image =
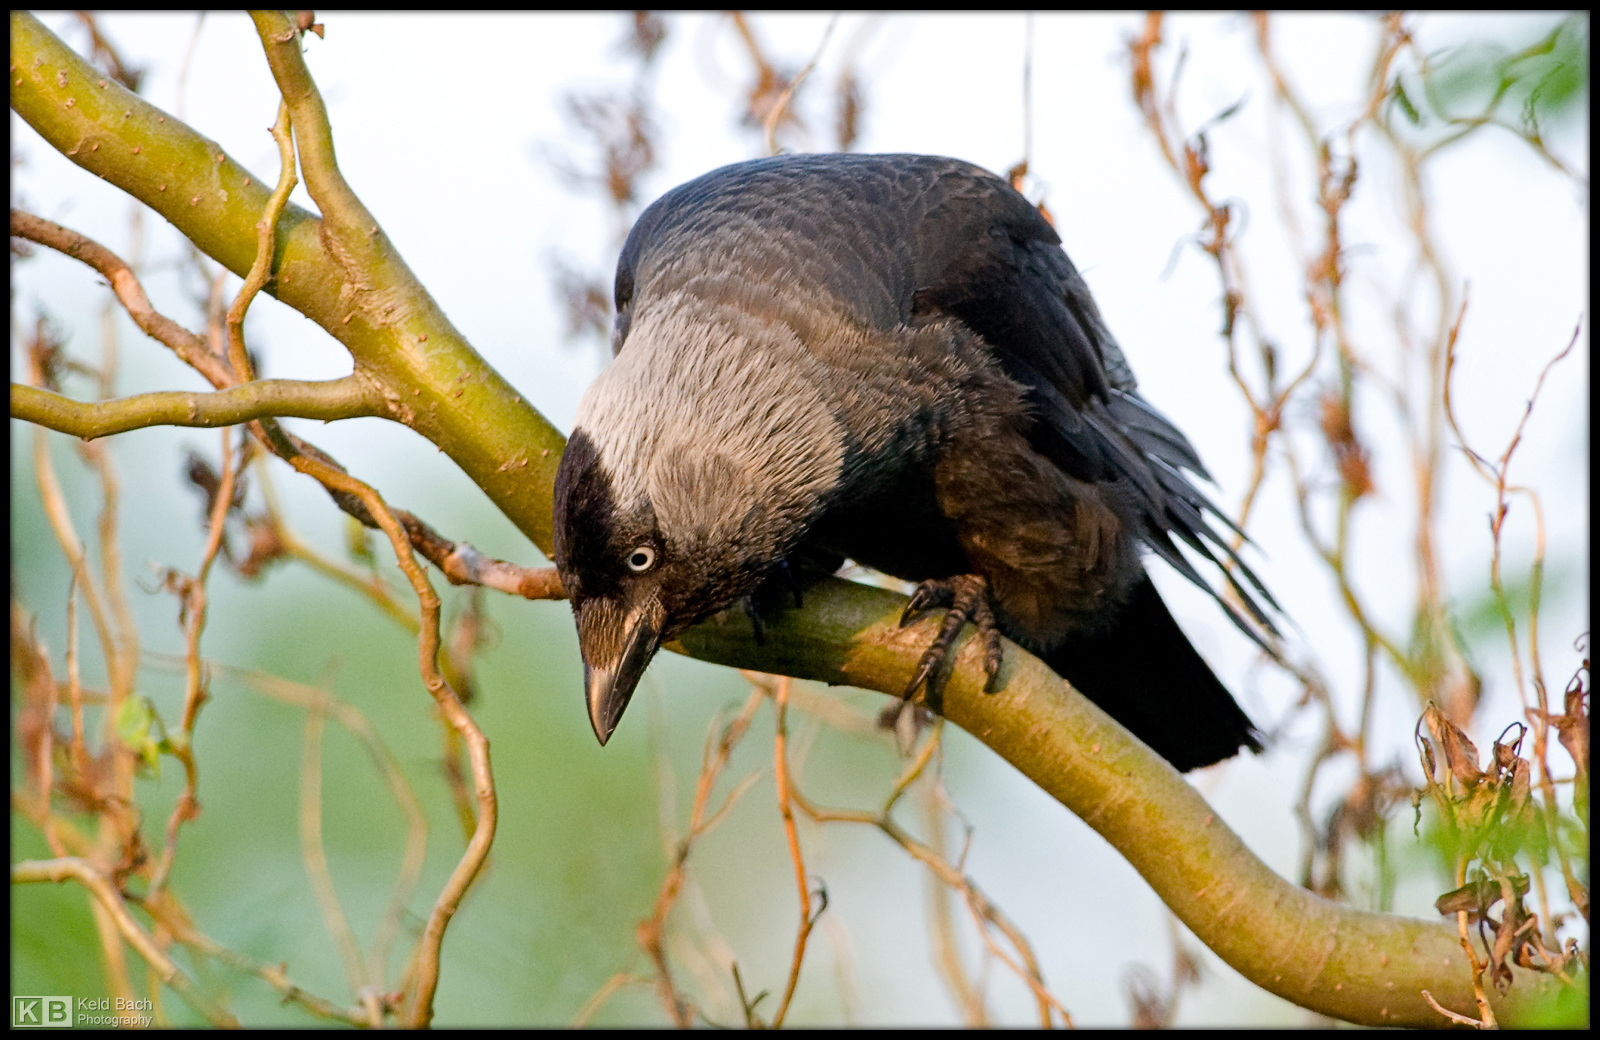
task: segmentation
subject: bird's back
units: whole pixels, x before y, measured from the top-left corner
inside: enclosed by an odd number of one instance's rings
[[[990,312],[978,324],[1015,324],[1033,315],[991,313],[1004,309],[998,301],[980,300],[990,290],[1025,276],[1036,306],[1061,310],[1045,326],[1088,325],[1061,340],[1054,353],[1084,353],[1084,378],[1132,390],[1134,378],[1060,245],[1059,237],[1039,212],[997,176],[960,160],[920,155],[821,154],[771,157],[720,168],[668,192],[640,215],[619,258],[615,289],[619,320],[613,347],[621,350],[634,308],[688,286],[703,292],[725,291],[724,278],[761,286],[772,294],[804,296],[808,305],[839,311],[868,327],[886,331],[913,321],[946,298],[971,299]],[[1014,245],[1043,260],[1035,271],[998,272],[996,245]],[[1088,314],[1069,316],[1069,297],[1078,297]]]

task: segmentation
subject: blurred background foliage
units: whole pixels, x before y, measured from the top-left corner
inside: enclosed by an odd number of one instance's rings
[[[704,742],[750,693],[738,674],[665,655],[649,673],[630,718],[649,738],[596,747],[580,705],[581,667],[567,609],[481,596],[485,645],[473,657],[473,712],[492,743],[502,817],[490,862],[446,935],[438,1024],[567,1023],[617,970],[645,971],[634,930],[650,911],[689,809]],[[386,978],[393,980],[463,842],[438,723],[416,672],[414,638],[349,588],[289,562],[251,579],[220,565],[213,575],[205,657],[218,664],[196,739],[204,812],[185,827],[172,882],[201,931],[332,999],[349,1002],[344,966],[309,883],[299,840],[306,710],[267,695],[257,672],[328,691],[367,719],[412,785],[429,825],[428,855]],[[1271,997],[1216,985],[1229,970],[1187,951],[1176,930],[1170,952],[1129,941],[1162,930],[1165,910],[1101,896],[1114,856],[1084,827],[1043,835],[1038,820],[1059,811],[953,727],[944,735],[943,778],[977,832],[927,797],[901,811],[957,855],[982,882],[1013,866],[1042,874],[1072,913],[1006,904],[1015,921],[1105,965],[1141,965],[1126,987],[1084,985],[1088,968],[1047,975],[1068,1004],[1094,1022],[1171,1022],[1179,994],[1205,971],[1213,994],[1185,998],[1205,1021],[1303,1022],[1304,1015]],[[960,1021],[927,938],[939,896],[920,867],[867,828],[801,826],[809,871],[825,881],[830,907],[813,941],[791,1023]],[[678,904],[668,951],[719,1025],[742,1022],[721,962],[733,956],[750,991],[781,989],[793,939],[793,869],[773,805],[770,702],[736,750],[719,791],[754,773],[760,776],[729,816],[695,845],[693,878]],[[1441,50],[1395,80],[1392,101],[1427,148],[1490,121],[1536,143],[1588,119],[1589,16],[1573,13],[1533,40],[1477,39]],[[124,559],[144,652],[136,689],[169,724],[183,709],[179,606],[149,564],[195,569],[204,532],[200,499],[181,474],[188,449],[217,463],[215,433],[156,428],[119,437],[108,444],[123,485]],[[569,155],[594,138],[595,155],[566,163],[570,184],[613,200],[608,235],[619,238],[648,197],[632,179],[654,169],[660,134],[691,134],[704,112],[667,120],[657,108],[659,24],[632,18],[609,53],[625,83],[611,94],[573,88]],[[331,875],[358,940],[366,947],[395,882],[406,826],[368,747],[330,720],[321,744],[322,831]],[[100,942],[83,892],[75,886],[26,885],[12,889],[12,993],[107,993]],[[452,536],[507,559],[530,559],[526,543],[453,466],[374,420],[354,420],[354,435],[406,447],[360,475]],[[19,603],[59,667],[69,571],[43,516],[33,475],[33,431],[12,421],[10,522],[14,643]],[[875,805],[905,765],[892,736],[790,714],[807,795],[823,805]],[[1423,907],[1450,882],[1444,840],[1413,841],[1409,807],[1358,827],[1373,855],[1346,863],[1345,892],[1361,905]],[[816,44],[784,37],[780,22],[753,20],[741,30],[750,75],[726,91],[749,145]],[[268,986],[205,958],[179,959],[209,993],[253,1026],[314,1022]],[[73,288],[52,298],[61,335],[84,360],[99,357],[101,297],[82,270],[47,254],[20,261]],[[1527,626],[1531,582],[1511,577],[1503,593],[1469,587],[1451,606],[1462,644],[1496,654],[1508,614]],[[832,119],[811,118],[812,147],[849,147],[873,117],[874,79],[866,69],[810,86]],[[568,304],[568,327],[606,339],[610,259],[553,264],[556,294]],[[388,546],[352,552],[339,514],[318,495],[285,495],[287,521],[325,553],[392,574]],[[100,484],[67,439],[50,434],[48,450],[72,516],[94,557]],[[952,947],[974,977],[985,972],[995,1021],[1027,1021],[1028,993],[984,955],[965,918]],[[183,372],[120,319],[122,388],[182,385]],[[146,830],[155,840],[183,785],[171,759],[134,783]],[[655,991],[631,986],[598,1009],[594,1024],[666,1023]],[[1541,591],[1547,601],[1585,592],[1587,556],[1551,562]],[[204,283],[188,260],[162,254],[148,278],[165,279],[200,310]],[[37,827],[12,812],[12,861],[51,855]],[[1247,838],[1291,843],[1288,816],[1241,822]],[[105,684],[105,668],[79,609],[85,685]],[[449,628],[469,614],[469,594],[435,577]],[[829,690],[860,724],[883,704],[878,695]],[[175,1026],[203,1021],[168,992],[161,1006]],[[25,787],[23,756],[11,754],[12,799]],[[67,393],[92,397],[90,380],[68,372]],[[151,989],[141,962],[129,956],[135,990]],[[139,60],[177,62],[182,41]],[[1354,795],[1329,811],[1374,811]],[[13,371],[21,337],[13,282]],[[14,670],[12,738],[16,748],[18,694]],[[251,509],[259,508],[260,482],[252,468]],[[844,37],[834,44],[855,55],[864,44]],[[567,162],[544,151],[529,164]],[[529,338],[554,340],[559,322]]]
[[[1572,13],[1562,18],[1551,30],[1528,43],[1517,44],[1486,38],[1447,48],[1433,55],[1411,76],[1402,76],[1396,85],[1395,98],[1409,121],[1421,129],[1487,119],[1508,123],[1533,134],[1587,116],[1590,55],[1590,19],[1588,13]]]
[[[638,959],[634,929],[649,912],[667,864],[660,815],[680,829],[692,794],[707,718],[744,700],[750,688],[736,673],[669,655],[653,668],[635,708],[651,739],[597,747],[581,707],[581,667],[569,615],[562,604],[527,604],[491,594],[483,602],[493,643],[476,662],[474,714],[491,739],[502,814],[491,859],[447,934],[438,1023],[568,1022],[611,974]],[[432,899],[460,855],[461,828],[444,780],[440,732],[415,669],[415,640],[354,591],[288,563],[252,582],[220,567],[213,577],[205,657],[219,663],[196,738],[204,812],[184,829],[172,885],[205,935],[264,963],[288,965],[291,977],[321,995],[338,998],[343,966],[309,886],[298,840],[305,710],[268,698],[243,670],[325,689],[367,716],[410,780],[430,823],[428,858],[390,972],[397,972]],[[737,749],[728,776],[765,772],[737,809],[695,847],[698,886],[714,895],[717,921],[748,978],[781,978],[787,969],[790,919],[774,930],[772,908],[793,900],[787,850],[774,818],[770,742],[754,736]],[[323,840],[345,912],[365,949],[395,882],[405,824],[366,748],[330,721],[322,747]],[[132,579],[151,593],[157,582],[134,561],[180,561],[196,555],[203,536],[198,499],[177,473],[185,445],[216,454],[205,431],[150,430],[114,445],[126,489]],[[103,958],[86,898],[77,886],[28,885],[12,892],[12,992],[104,995]],[[28,477],[31,430],[12,439],[12,593],[16,602],[59,607],[69,574]],[[869,804],[904,766],[889,737],[834,735],[811,758],[809,793],[826,804]],[[146,654],[137,689],[171,725],[183,708],[182,643],[173,596],[133,592]],[[833,886],[836,913],[860,912],[880,884],[920,894],[919,868],[901,856],[855,856],[874,836],[838,833],[818,864]],[[242,1021],[260,1025],[312,1021],[261,982],[198,958],[182,963]],[[90,548],[99,487],[63,437],[49,435],[65,498]],[[792,1020],[837,1021],[839,1004],[826,942],[818,942]],[[184,784],[182,768],[165,758],[159,774],[136,779],[137,798],[153,843]],[[458,537],[476,544],[493,543],[504,521],[481,510],[454,510],[442,499],[413,501]],[[627,989],[597,1012],[594,1024],[662,1021],[653,990]],[[51,852],[34,825],[12,813],[12,859],[47,859]],[[951,742],[946,778],[960,783],[965,757],[988,754],[962,734]],[[174,1026],[205,1023],[169,992],[162,1006]],[[449,620],[464,611],[468,594],[437,579]],[[889,873],[882,879],[855,877],[825,865],[831,859]],[[84,623],[85,685],[104,683],[91,664],[94,639]],[[917,1019],[917,1008],[890,1004],[867,1020]],[[839,692],[866,714],[876,710],[877,694]],[[22,755],[11,755],[12,790],[23,789]],[[770,734],[771,708],[762,706],[755,726]],[[130,955],[131,973],[142,995],[143,965]],[[44,639],[59,654],[64,634],[59,630]],[[97,732],[100,715],[91,706],[86,729]]]

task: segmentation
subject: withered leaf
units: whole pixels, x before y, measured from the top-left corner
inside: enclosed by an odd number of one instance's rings
[[[1476,785],[1484,775],[1479,766],[1478,753],[1474,744],[1461,729],[1448,719],[1431,701],[1424,710],[1424,718],[1435,743],[1443,754],[1450,772],[1465,785],[1469,787]]]

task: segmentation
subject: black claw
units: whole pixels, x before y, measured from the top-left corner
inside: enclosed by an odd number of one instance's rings
[[[920,660],[916,672],[902,697],[908,701],[925,683],[930,683],[962,629],[970,620],[977,629],[984,646],[985,693],[993,692],[1003,659],[1001,636],[990,603],[987,582],[979,575],[962,575],[945,580],[931,580],[921,583],[914,592],[901,617],[900,626],[905,626],[923,612],[935,606],[945,606],[949,608],[938,633]]]
[[[903,612],[899,621],[899,626],[904,627],[916,618],[926,607],[924,588],[919,586],[914,592]]]
[[[938,652],[934,649],[929,649],[923,656],[916,672],[902,695],[902,700],[907,701],[911,700],[919,689],[929,680],[941,661],[943,656],[942,652]]]
[[[946,583],[935,580],[929,580],[918,585],[902,614],[899,624],[904,627],[924,612],[934,607],[949,605],[953,599],[953,593]]]

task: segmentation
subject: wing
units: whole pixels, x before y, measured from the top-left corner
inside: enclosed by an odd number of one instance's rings
[[[670,191],[641,214],[624,247],[617,270],[614,351],[623,350],[634,311],[652,299],[683,290],[742,300],[748,307],[801,328],[828,310],[880,330],[955,317],[986,340],[1006,373],[1025,388],[1037,420],[1029,438],[1036,450],[1079,480],[1128,482],[1139,500],[1147,545],[1185,576],[1212,594],[1247,634],[1260,639],[1182,554],[1174,538],[1219,566],[1255,621],[1275,632],[1255,598],[1277,605],[1210,522],[1238,531],[1184,474],[1210,478],[1183,434],[1138,395],[1132,371],[1054,230],[1033,206],[997,176],[957,160],[913,155],[802,155],[776,157],[724,167]],[[1233,575],[1235,568],[1255,591],[1252,596]]]
[[[1219,567],[1250,615],[1268,631],[1277,632],[1256,597],[1278,610],[1276,602],[1211,521],[1242,536],[1232,521],[1192,484],[1183,471],[1212,479],[1183,433],[1139,395],[1132,372],[1094,303],[1086,283],[1062,249],[1057,235],[1037,210],[999,178],[981,172],[951,186],[930,210],[920,253],[924,260],[914,298],[917,319],[943,314],[957,318],[990,343],[1007,374],[1026,387],[1037,421],[1029,438],[1035,449],[1073,476],[1090,481],[1127,480],[1136,493],[1146,525],[1143,540],[1175,569],[1216,598],[1239,627],[1260,645],[1261,639],[1182,553],[1174,538]],[[1255,594],[1234,577],[1235,568]]]

